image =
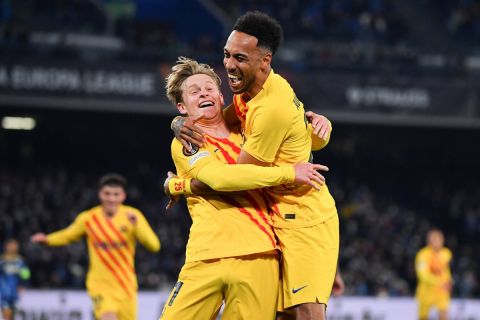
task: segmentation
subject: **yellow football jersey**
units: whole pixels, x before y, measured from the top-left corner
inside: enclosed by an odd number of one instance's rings
[[[303,104],[296,96],[288,82],[272,70],[261,91],[246,103],[241,95],[234,95],[234,105],[236,113],[241,121],[246,139],[243,149],[252,156],[261,161],[270,163],[274,166],[304,162],[312,160],[312,147],[311,129],[306,120]],[[286,228],[295,228],[311,226],[325,221],[336,214],[335,202],[326,185],[318,191],[308,186],[298,186],[290,184],[286,184],[281,186],[268,189],[270,204],[274,210],[273,222],[275,227]]]
[[[419,298],[426,295],[432,295],[436,293],[449,293],[444,287],[446,283],[450,282],[452,278],[449,264],[452,258],[452,252],[447,248],[443,248],[437,252],[428,246],[423,248],[417,253],[415,261],[415,268],[418,280],[417,291],[416,293]]]
[[[254,190],[205,196],[187,195],[187,204],[192,220],[192,224],[186,251],[186,263],[201,260],[245,255],[270,251],[276,248],[277,244],[271,226],[271,214],[265,200],[264,191]],[[231,133],[228,138],[218,138],[207,136],[207,143],[193,154],[188,153],[176,139],[172,141],[171,150],[178,176],[182,178],[194,178],[206,183],[207,175],[209,180],[217,179],[230,183],[231,188],[224,188],[223,191],[249,189],[273,183],[280,183],[294,180],[294,172],[292,167],[276,168],[281,170],[268,170],[274,168],[264,168],[252,165],[229,165],[236,164],[243,138],[240,133]]]
[[[78,240],[83,236],[86,236],[90,263],[86,283],[87,289],[97,291],[100,287],[104,294],[108,294],[114,297],[133,297],[137,290],[137,282],[134,264],[135,245],[137,240],[148,249],[155,252],[160,249],[160,242],[141,212],[133,207],[122,205],[116,215],[108,219],[103,212],[101,206],[97,206],[80,214],[71,225],[64,229],[47,235],[47,243],[51,246],[62,246]],[[134,225],[129,219],[129,215],[134,215],[137,221]]]

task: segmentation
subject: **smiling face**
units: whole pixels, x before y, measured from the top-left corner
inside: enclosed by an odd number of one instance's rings
[[[126,197],[126,193],[123,187],[114,185],[105,185],[100,188],[98,195],[102,206],[104,210],[108,215],[112,215],[116,213],[121,204],[125,201]]]
[[[177,102],[177,107],[180,112],[192,116],[203,115],[202,119],[207,121],[221,117],[221,109],[224,103],[223,97],[215,80],[207,74],[196,74],[188,77],[182,84],[182,102]]]
[[[269,51],[263,48],[257,47],[258,39],[248,34],[234,30],[230,35],[224,48],[224,56],[223,63],[228,75],[229,85],[233,93],[238,94],[248,92],[253,97],[260,90],[264,80],[264,75],[269,73],[272,55]]]

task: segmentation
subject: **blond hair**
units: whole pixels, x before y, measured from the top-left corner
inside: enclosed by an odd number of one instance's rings
[[[211,77],[216,83],[219,89],[221,84],[221,79],[209,65],[200,63],[195,60],[185,57],[179,57],[175,65],[171,68],[172,72],[171,72],[166,79],[166,94],[168,99],[175,105],[180,102],[183,102],[182,96],[183,92],[183,88],[182,87],[185,80],[189,77],[193,75],[200,74],[205,74]]]

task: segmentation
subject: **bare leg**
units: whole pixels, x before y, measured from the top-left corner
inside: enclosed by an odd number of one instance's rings
[[[296,320],[326,320],[326,309],[324,304],[316,303],[304,303],[290,308],[294,313]]]
[[[106,313],[105,313],[101,315],[99,320],[118,320],[118,318],[116,314],[117,313],[112,312],[108,312]]]
[[[448,310],[439,310],[439,320],[448,320]]]
[[[295,319],[294,315],[289,314],[287,313],[281,312],[277,312],[276,316],[276,320],[295,320]]]

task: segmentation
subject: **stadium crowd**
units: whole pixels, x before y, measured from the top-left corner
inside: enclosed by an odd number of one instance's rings
[[[371,148],[362,151],[362,142],[341,137],[331,145],[332,150],[317,160],[330,166],[329,185],[340,213],[341,231],[340,265],[346,284],[346,294],[353,295],[404,296],[413,294],[416,282],[413,262],[416,251],[425,244],[425,232],[434,225],[445,230],[447,246],[453,250],[454,296],[478,297],[480,290],[477,277],[479,273],[478,254],[475,237],[480,229],[480,190],[474,182],[475,178],[464,172],[453,180],[440,179],[434,174],[438,168],[428,169],[434,155],[428,156],[428,150],[417,155],[406,149],[409,158],[386,151],[372,159]],[[35,232],[57,230],[69,224],[79,212],[96,204],[96,182],[101,173],[98,168],[83,167],[80,159],[68,166],[59,164],[22,162],[2,164],[0,171],[0,233],[2,242],[12,237],[20,240],[22,251],[32,271],[31,288],[82,288],[88,262],[83,242],[61,248],[45,248],[29,243],[29,237]],[[167,163],[156,165],[139,162],[124,173],[129,180],[127,203],[141,209],[162,241],[162,251],[156,255],[151,255],[139,247],[136,261],[140,289],[156,289],[169,286],[175,281],[183,260],[190,221],[184,202],[179,203],[169,212],[165,212],[166,201],[160,186],[166,171],[171,169]],[[406,178],[404,168],[408,164],[416,167],[423,177]],[[378,163],[372,175],[368,162]]]

